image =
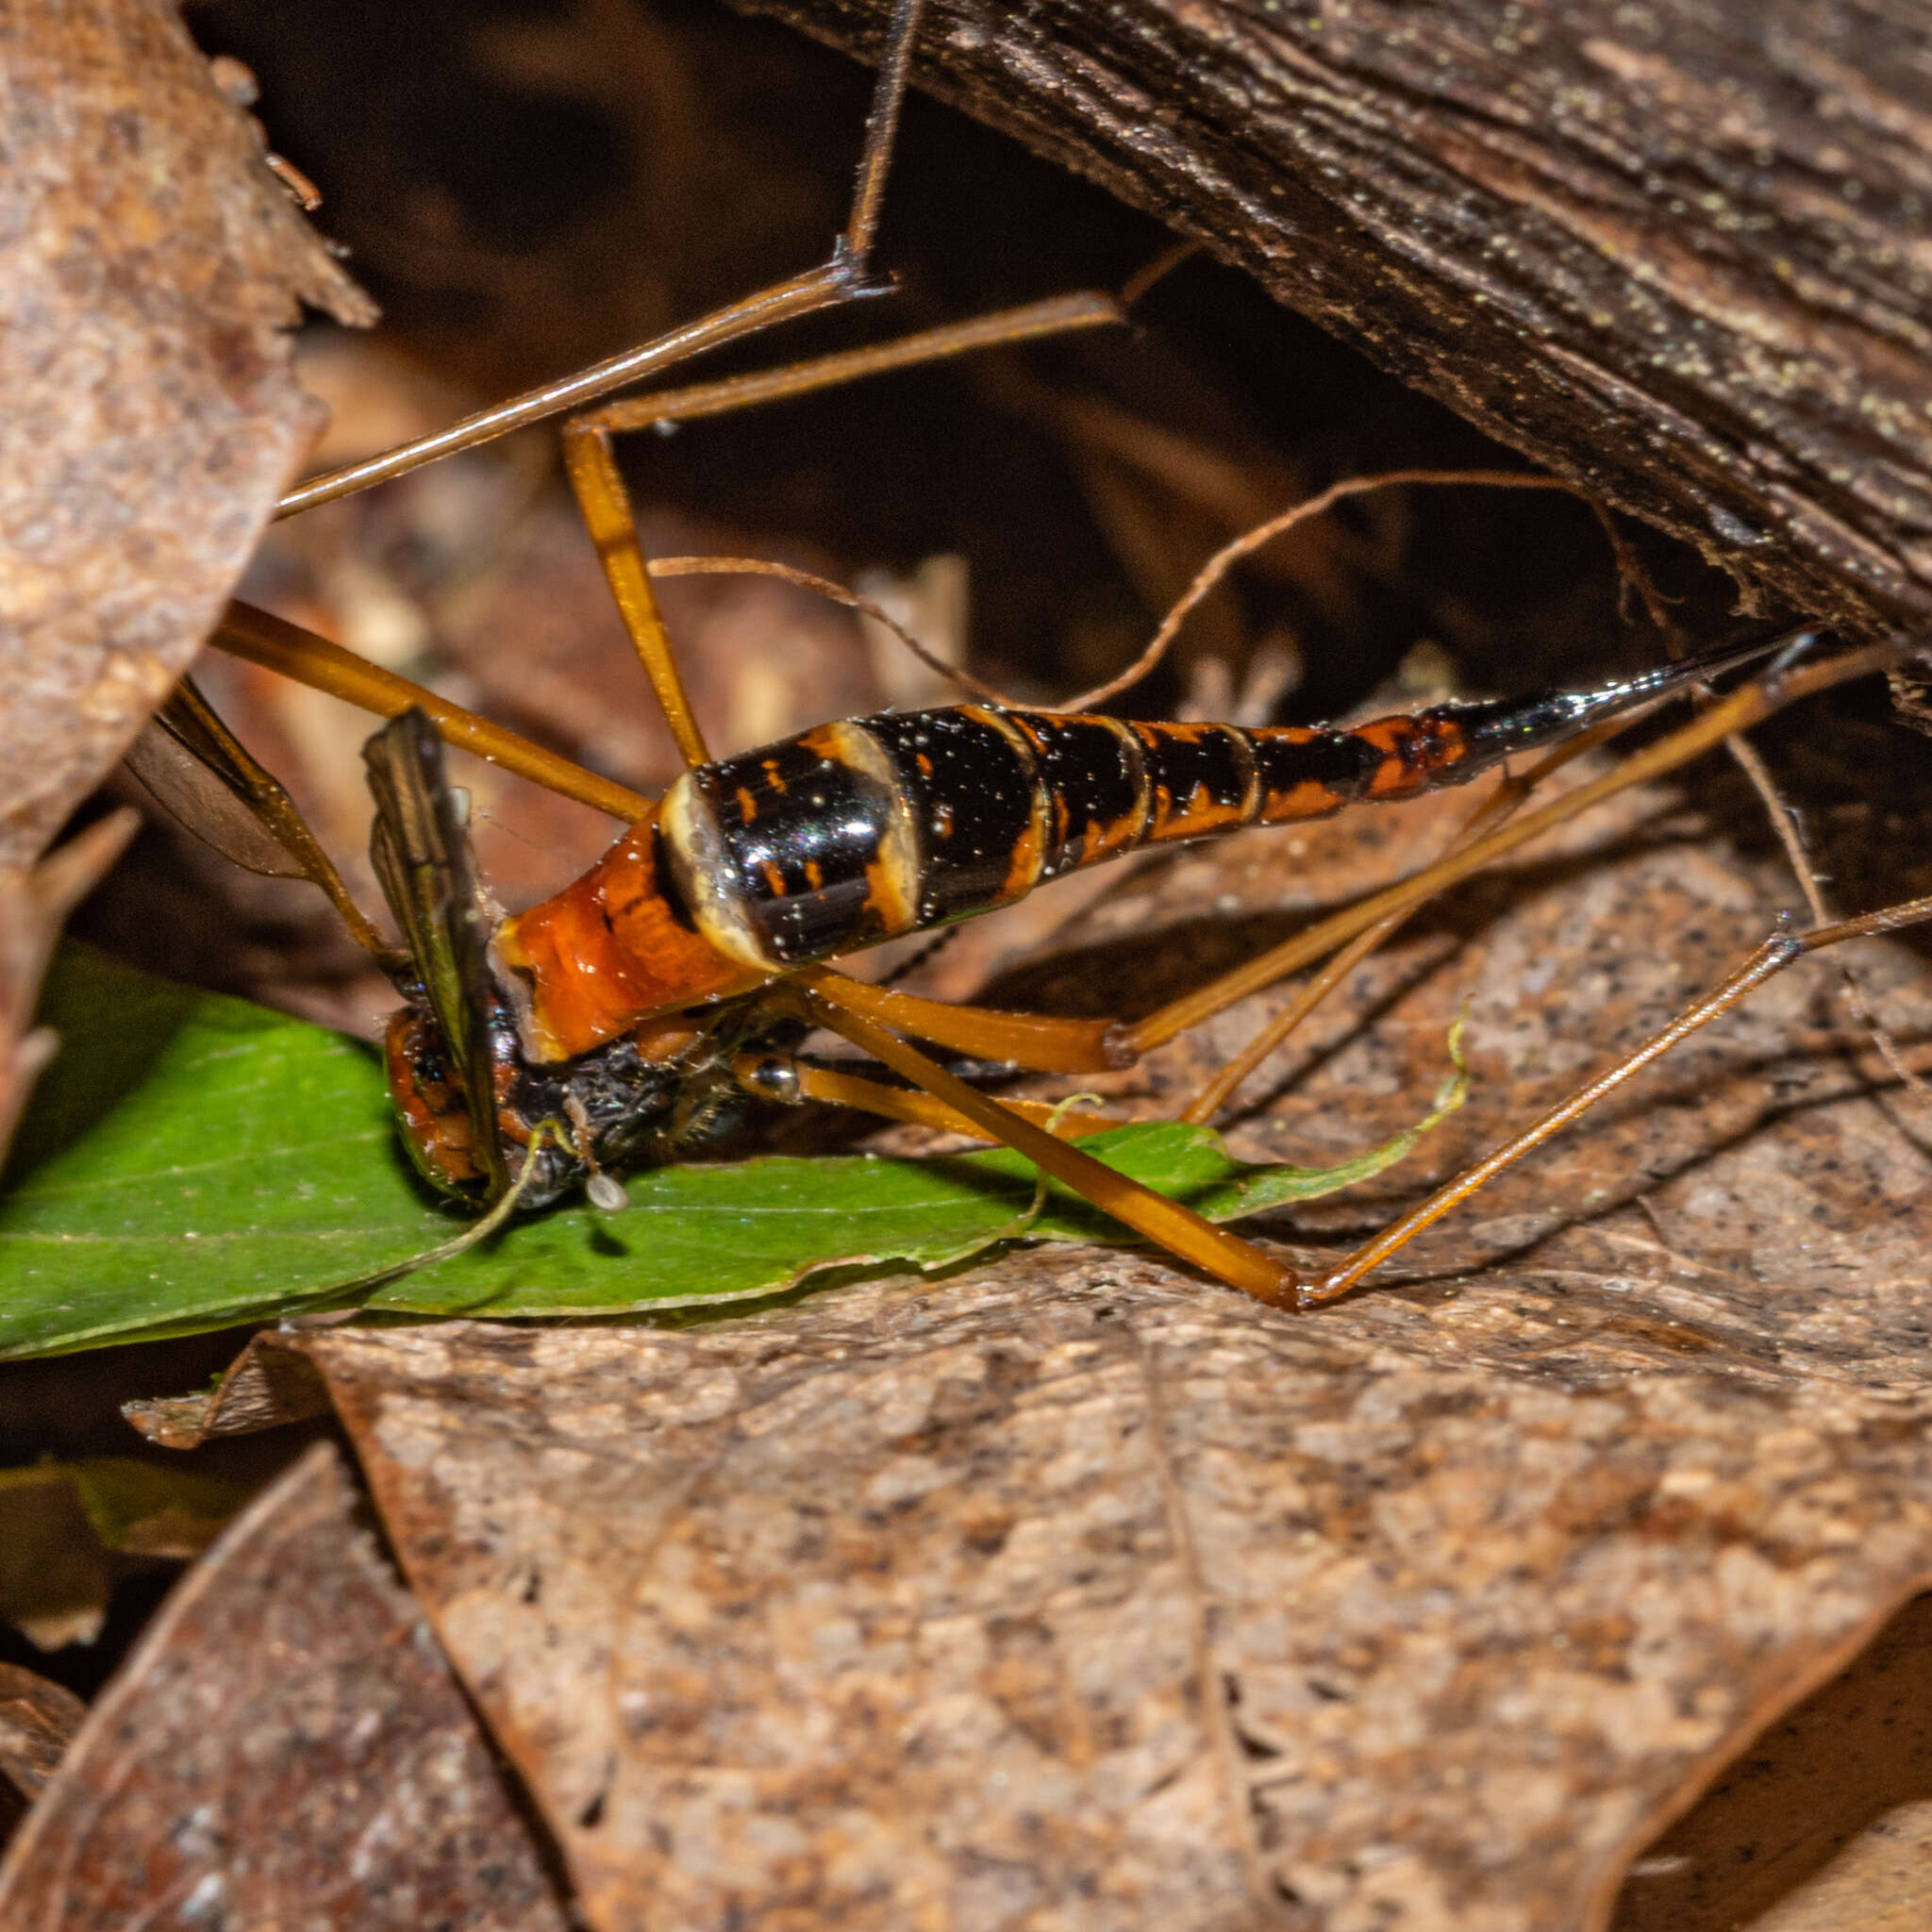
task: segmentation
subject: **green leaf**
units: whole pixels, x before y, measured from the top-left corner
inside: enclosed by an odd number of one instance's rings
[[[0,1357],[40,1355],[353,1304],[408,1313],[532,1316],[614,1314],[767,1296],[829,1266],[946,1263],[1014,1232],[1035,1200],[1036,1171],[1008,1150],[917,1161],[851,1157],[662,1167],[628,1179],[629,1208],[608,1215],[576,1204],[520,1222],[452,1257],[410,1272],[408,1264],[462,1227],[411,1175],[390,1124],[380,1065],[366,1047],[236,1000],[168,986],[77,947],[65,949],[51,977],[41,1017],[64,1041],[29,1108],[0,1196]],[[1130,1126],[1084,1141],[1095,1157],[1221,1222],[1334,1191],[1391,1165],[1461,1096],[1459,1075],[1429,1119],[1349,1164],[1320,1172],[1237,1163],[1211,1131],[1170,1123]],[[1026,1239],[1117,1242],[1132,1239],[1117,1224],[1056,1186],[1025,1230]]]

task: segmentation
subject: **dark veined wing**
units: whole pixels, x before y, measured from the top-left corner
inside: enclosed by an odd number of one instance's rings
[[[462,1087],[478,1162],[489,1175],[486,1199],[493,1202],[508,1188],[508,1178],[498,1130],[490,1035],[492,991],[486,954],[489,928],[463,807],[445,777],[443,743],[428,716],[411,708],[368,739],[363,753],[376,808],[371,844],[372,862],[405,941],[427,1007],[449,1049],[452,1074]]]
[[[188,831],[240,867],[265,876],[308,878],[326,895],[356,939],[390,973],[404,963],[354,902],[339,874],[280,784],[244,749],[190,679],[185,677],[129,748],[124,762],[162,808]]]

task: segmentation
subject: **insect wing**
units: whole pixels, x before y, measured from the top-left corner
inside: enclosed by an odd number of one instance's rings
[[[489,1175],[488,1199],[495,1200],[509,1185],[498,1130],[489,1022],[492,1002],[487,956],[488,922],[464,813],[445,775],[442,741],[427,715],[412,708],[368,739],[363,753],[376,808],[371,845],[372,863],[402,932],[429,1010],[448,1047],[453,1071],[463,1090],[475,1153]]]
[[[184,679],[129,748],[125,763],[160,807],[185,829],[241,868],[265,876],[308,878],[327,896],[359,943],[389,971],[400,962],[349,894],[340,875],[282,786],[244,749],[190,679]]]

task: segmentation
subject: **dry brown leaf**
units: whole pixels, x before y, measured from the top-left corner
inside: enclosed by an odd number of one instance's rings
[[[1144,1259],[1058,1254],[1015,1257],[939,1285],[873,1283],[747,1321],[669,1334],[629,1327],[335,1329],[300,1336],[356,1440],[398,1552],[487,1718],[543,1806],[601,1929],[750,1924],[1274,1925],[1522,1932],[1604,1924],[1626,1860],[1775,1714],[1832,1673],[1932,1570],[1927,1153],[1819,964],[1793,973],[1438,1232],[1374,1291],[1312,1317],[1282,1317]],[[1270,1074],[1237,1144],[1304,1161],[1352,1153],[1409,1119],[1444,1068],[1446,1031],[1468,997],[1474,1097],[1402,1171],[1296,1217],[1304,1235],[1366,1225],[1654,1027],[1766,930],[1779,887],[1667,795],[1637,796],[1424,919]],[[1427,855],[1469,807],[1455,798],[1157,861],[1079,918],[1067,952],[1027,976],[1064,1001],[1142,1001],[1274,936],[1283,918]],[[1259,1021],[1264,997],[1105,1086],[1167,1108]],[[1903,947],[1866,948],[1857,968],[1900,1035],[1922,1041],[1932,1020],[1932,974]]]
[[[0,1924],[55,1930],[132,1924],[348,1925],[416,1931],[441,1923],[473,1932],[562,1932],[567,1921],[544,1872],[543,1856],[506,1791],[474,1720],[419,1615],[349,1514],[354,1500],[334,1447],[318,1443],[242,1516],[173,1596],[86,1721],[0,1865]]]
[[[1788,1362],[1748,1336],[1686,1323],[1674,1299],[1709,1285],[1657,1256],[1600,1308],[1497,1274],[1446,1295],[1386,1293],[1300,1322],[1139,1260],[1036,1257],[925,1290],[872,1284],[741,1324],[675,1336],[605,1327],[535,1333],[477,1325],[309,1336],[411,1578],[501,1741],[541,1801],[599,1927],[970,1923],[1537,1928],[1600,1922],[1633,1844],[1777,1709],[1838,1666],[1902,1596],[1932,1578],[1930,1399],[1901,1376],[1890,1388],[1790,1334],[1820,1308],[1782,1308]],[[1889,1318],[1924,1320],[1924,1296]]]
[[[219,91],[173,8],[161,0],[112,0],[79,13],[43,7],[14,13],[4,29],[0,107],[8,158],[0,184],[0,391],[8,400],[7,458],[0,466],[0,863],[26,865],[112,764],[202,642],[281,489],[315,432],[316,410],[292,381],[289,331],[305,301],[352,323],[372,320],[374,310],[308,229],[264,164],[258,131]]]
[[[1932,1596],[1909,1603],[1847,1671],[1777,1723],[1687,1817],[1639,1859],[1614,1922],[1614,1932],[1721,1932],[1747,1923],[1753,1932],[1917,1932],[1925,1924],[1932,1874]]]

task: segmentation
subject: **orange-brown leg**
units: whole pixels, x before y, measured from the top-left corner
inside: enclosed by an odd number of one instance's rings
[[[436,724],[446,742],[629,824],[643,816],[655,803],[647,796],[610,781],[289,621],[237,601],[229,605],[209,642],[218,648],[382,718],[392,718],[412,708],[421,708]]]
[[[1264,1252],[1064,1145],[1003,1105],[958,1081],[915,1050],[856,1013],[840,1010],[836,994],[824,988],[805,993],[803,1005],[811,1017],[865,1049],[991,1136],[1013,1146],[1052,1175],[1171,1253],[1273,1306],[1307,1309],[1337,1300],[1428,1227],[1663,1055],[1797,959],[1852,939],[1880,935],[1932,920],[1932,895],[1798,934],[1777,934],[1656,1036],[1393,1223],[1320,1279],[1308,1279]]]
[[[1297,1307],[1308,1307],[1336,1300],[1438,1220],[1698,1029],[1741,1001],[1750,992],[1801,958],[1855,938],[1880,935],[1932,920],[1932,897],[1925,897],[1801,933],[1781,933],[1769,940],[1706,995],[1641,1046],[1577,1090],[1523,1131],[1380,1232],[1319,1282],[1303,1285],[1296,1296]]]
[[[1198,1265],[1222,1281],[1274,1306],[1294,1307],[1304,1285],[1292,1267],[1178,1204],[1112,1170],[964,1082],[894,1035],[842,1004],[842,988],[821,984],[799,992],[806,1016],[843,1037],[1007,1145],[1116,1219],[1180,1258]]]
[[[1199,1125],[1211,1120],[1248,1078],[1367,958],[1386,943],[1421,907],[1412,903],[1389,913],[1349,941],[1298,989],[1290,1003],[1197,1093],[1178,1117]],[[1584,753],[1629,727],[1647,712],[1640,711],[1605,721],[1557,747],[1522,774],[1507,774],[1451,842],[1443,857],[1452,857],[1512,816],[1545,778]]]
[[[1119,1031],[1117,1045],[1130,1055],[1143,1054],[1282,978],[1322,959],[1391,915],[1407,913],[1444,889],[1510,854],[1611,795],[1680,768],[1736,732],[1747,730],[1789,702],[1880,669],[1896,659],[1897,646],[1874,645],[1808,666],[1772,672],[1741,687],[1683,726],[1624,761],[1618,768],[1453,852],[1410,878],[1377,892]]]
[[[891,1120],[983,1139],[994,1138],[988,1129],[923,1090],[891,1087],[863,1075],[748,1052],[733,1057],[732,1075],[747,1092],[787,1103],[809,1102],[867,1111]],[[1130,1124],[1124,1117],[1067,1109],[1063,1105],[1006,1098],[1000,1106],[1064,1140],[1081,1138]]]
[[[283,497],[276,513],[285,517],[389,480],[445,456],[491,441],[511,431],[592,403],[599,397],[717,347],[746,338],[780,323],[881,291],[870,276],[870,257],[924,0],[896,0],[884,42],[847,221],[824,263],[575,374],[474,414],[442,430],[360,462],[308,480]]]
[[[708,753],[675,664],[612,444],[614,436],[651,426],[724,413],[994,345],[1122,320],[1122,310],[1108,297],[1084,294],[1063,297],[810,361],[662,394],[624,399],[578,415],[563,425],[562,440],[570,483],[629,635],[688,767],[708,762]]]

